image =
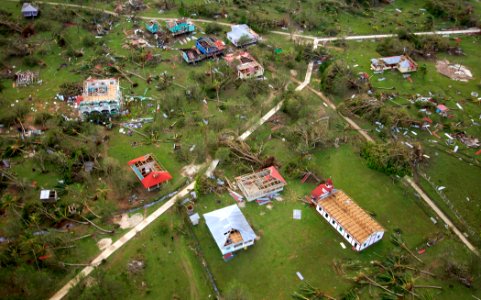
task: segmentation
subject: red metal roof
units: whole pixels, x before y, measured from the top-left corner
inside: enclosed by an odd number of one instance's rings
[[[333,189],[333,183],[331,179],[329,178],[326,182],[319,185],[311,192],[311,196],[317,198],[327,193],[330,193]]]
[[[145,161],[150,155],[147,154],[147,155],[142,156],[135,159],[129,161],[128,164],[129,166],[133,165],[137,162],[141,161]]]
[[[287,184],[285,180],[280,174],[278,170],[273,166],[272,166],[268,168],[270,171],[270,175],[275,178],[279,180],[285,184]]]
[[[140,180],[145,188],[149,188],[165,182],[170,180],[173,178],[169,172],[164,170],[158,171],[153,170]],[[147,159],[151,157],[151,155],[147,154],[132,160],[128,162],[129,167],[136,164],[134,163],[146,161]]]
[[[150,173],[141,181],[145,188],[149,188],[157,185],[163,183],[172,179],[172,177],[170,173],[166,171],[160,172],[156,171],[154,171]]]

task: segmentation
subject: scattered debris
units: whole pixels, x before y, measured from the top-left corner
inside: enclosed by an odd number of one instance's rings
[[[108,248],[112,243],[112,239],[110,238],[104,238],[100,240],[97,243],[98,248],[102,251]]]
[[[145,262],[140,260],[133,260],[127,263],[129,264],[127,265],[128,269],[131,273],[138,273],[144,269],[145,267]]]
[[[199,165],[190,164],[190,165],[185,166],[181,169],[180,174],[185,177],[193,178],[198,172],[201,168],[203,166],[199,164]]]
[[[447,60],[440,60],[436,62],[436,68],[438,72],[452,79],[453,80],[465,82],[469,81],[469,80],[473,79],[473,76],[470,70],[466,67],[462,65],[458,64],[452,64]]]
[[[119,224],[121,229],[127,229],[135,227],[135,226],[141,222],[144,218],[140,213],[133,214],[133,215],[129,217],[129,215],[124,213],[121,217],[120,220],[115,220],[114,223]]]
[[[297,277],[302,281],[304,280],[304,279],[303,275],[299,272],[296,272]]]
[[[298,209],[294,209],[293,212],[293,219],[297,220],[301,220],[302,216],[302,211]]]

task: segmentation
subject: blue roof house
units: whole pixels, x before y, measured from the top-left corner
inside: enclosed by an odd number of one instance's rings
[[[195,29],[195,25],[191,22],[185,19],[181,19],[179,20],[174,20],[168,21],[166,22],[167,26],[168,29],[173,36],[180,35],[186,33],[194,32],[196,28]]]
[[[196,42],[196,47],[201,54],[208,56],[212,56],[214,55],[223,53],[225,46],[224,42],[213,37],[200,37]]]
[[[231,28],[231,31],[227,33],[227,37],[232,44],[233,44],[237,47],[241,47],[257,43],[260,37],[257,33],[253,31],[250,27],[245,24],[241,24],[237,25],[233,25]]]
[[[246,248],[254,244],[256,237],[255,233],[245,218],[238,206],[235,204],[202,215],[205,217],[206,224],[223,256],[231,256],[233,252]]]

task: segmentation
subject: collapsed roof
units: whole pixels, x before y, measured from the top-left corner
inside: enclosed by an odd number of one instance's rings
[[[142,183],[144,187],[149,190],[153,188],[158,187],[159,185],[172,179],[171,174],[162,167],[155,159],[152,154],[147,154],[135,159],[128,162],[128,164],[137,176]]]
[[[257,236],[236,204],[204,214],[205,221],[219,249],[224,253],[224,247],[229,245],[228,239],[233,237],[230,235],[234,232],[236,236],[236,242],[244,241],[245,242],[254,240]]]

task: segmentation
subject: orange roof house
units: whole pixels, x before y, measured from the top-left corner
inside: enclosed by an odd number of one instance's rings
[[[361,251],[373,244],[381,240],[384,234],[385,229],[346,194],[342,191],[333,189],[331,191],[327,191],[318,196],[317,193],[311,193],[311,202],[316,205],[316,209],[323,218],[340,234],[351,244],[353,250],[357,251]]]
[[[159,187],[163,183],[168,181],[172,179],[171,174],[162,167],[155,159],[152,154],[147,154],[135,159],[128,162],[128,164],[137,176],[145,188],[149,191]]]

